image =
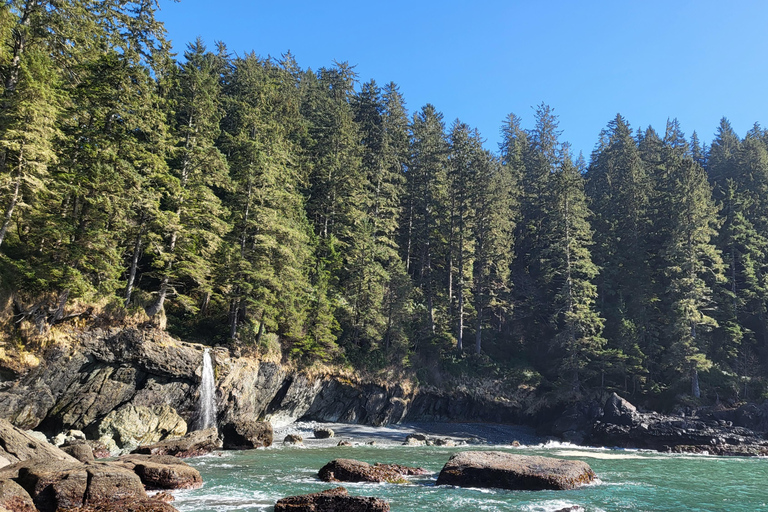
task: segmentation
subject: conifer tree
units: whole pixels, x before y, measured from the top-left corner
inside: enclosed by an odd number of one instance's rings
[[[154,254],[160,282],[157,298],[145,309],[150,318],[161,312],[168,294],[172,293],[184,309],[194,311],[199,309],[189,292],[211,292],[211,275],[209,262],[218,249],[222,236],[228,227],[221,220],[223,210],[219,199],[214,191],[214,187],[226,187],[227,163],[214,143],[220,132],[220,121],[223,114],[220,97],[223,63],[219,56],[207,52],[205,47],[199,39],[185,53],[185,62],[179,69],[174,100],[175,128],[173,134],[176,140],[171,166],[177,180],[170,184],[167,200],[170,206],[162,223],[164,242]]]
[[[291,118],[298,116],[298,98],[290,94],[294,85],[289,73],[268,61],[262,61],[253,54],[234,60],[226,89],[227,99],[227,115],[223,122],[222,146],[228,157],[233,188],[227,202],[230,211],[232,230],[227,237],[224,252],[226,256],[225,278],[222,284],[229,307],[229,338],[258,343],[265,332],[277,333],[290,340],[301,340],[305,335],[311,287],[308,274],[311,261],[311,240],[300,188],[301,171],[294,157],[297,149],[290,139]],[[250,336],[240,333],[241,326],[248,326]]]
[[[407,234],[410,251],[406,256],[411,261],[410,272],[424,297],[427,336],[436,334],[436,296],[439,280],[436,274],[436,255],[441,248],[442,242],[438,223],[441,219],[441,212],[445,204],[448,148],[442,114],[436,111],[435,107],[428,104],[413,116],[411,125],[412,137],[411,160],[409,165],[408,182],[408,200],[412,205],[412,220],[409,221]]]

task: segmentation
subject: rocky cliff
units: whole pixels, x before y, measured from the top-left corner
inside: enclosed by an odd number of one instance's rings
[[[38,367],[15,379],[0,382],[0,416],[20,428],[40,430],[50,435],[69,429],[83,430],[92,439],[103,435],[118,436],[126,421],[134,421],[138,437],[152,415],[156,440],[147,438],[142,442],[156,442],[165,436],[177,435],[184,422],[194,429],[204,346],[178,341],[159,329],[98,329],[79,334],[68,344],[59,344],[47,353]],[[299,419],[361,423],[376,425],[419,420],[463,420],[513,423],[519,419],[520,409],[511,404],[459,391],[450,392],[409,390],[397,383],[381,384],[361,382],[333,374],[319,375],[288,371],[280,365],[232,355],[226,348],[216,347],[211,350],[216,376],[218,425],[241,420],[267,420],[277,427]],[[115,426],[115,418],[122,418],[120,428]],[[169,405],[177,415],[168,412]]]

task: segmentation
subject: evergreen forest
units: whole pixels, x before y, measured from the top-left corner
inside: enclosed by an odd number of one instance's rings
[[[724,117],[709,144],[685,135],[676,119],[660,129],[632,127],[620,114],[608,121],[588,159],[574,153],[560,137],[557,114],[547,104],[536,105],[530,126],[511,113],[502,121],[499,151],[488,151],[479,132],[459,120],[446,120],[433,104],[410,110],[395,83],[360,82],[353,65],[340,61],[319,70],[303,69],[289,53],[279,58],[231,54],[222,42],[209,49],[199,39],[175,55],[156,16],[156,0],[8,0],[0,7],[0,292],[5,334],[22,343],[24,324],[40,332],[65,321],[135,321],[163,327],[181,338],[231,346],[299,365],[340,365],[367,372],[397,371],[431,383],[441,374],[472,374],[550,390],[614,389],[650,397],[686,396],[693,400],[756,399],[768,390],[768,132],[757,124],[741,138]]]

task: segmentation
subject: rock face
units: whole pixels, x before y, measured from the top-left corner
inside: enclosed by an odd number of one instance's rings
[[[170,407],[189,425],[195,423],[204,346],[176,340],[161,330],[150,328],[92,329],[77,335],[68,344],[52,347],[38,367],[14,381],[0,382],[0,417],[24,429],[37,429],[50,436],[69,429],[82,430],[90,440],[99,438],[101,428],[107,445],[110,433],[115,443],[108,447],[113,451],[135,448],[136,444],[149,444],[179,433],[177,416],[167,426],[165,419],[170,417],[157,408]],[[353,381],[331,375],[313,376],[298,372],[290,373],[278,364],[231,356],[226,348],[211,349],[216,375],[218,426],[222,433],[226,425],[258,420],[268,421],[277,428],[301,418],[317,421],[337,421],[378,425],[403,421],[464,420],[515,423],[520,419],[521,407],[513,402],[498,402],[491,396],[475,396],[463,391],[443,392],[406,389],[399,385],[383,385]],[[153,411],[154,417],[132,424],[153,423],[158,438],[153,441],[138,432],[129,435],[129,429],[115,424],[115,416],[144,417],[142,412]],[[121,445],[124,435],[126,446]]]
[[[278,500],[274,508],[275,512],[388,512],[390,508],[388,503],[383,500],[373,497],[350,496],[345,488],[339,487],[317,493],[305,495],[288,497]]]
[[[221,430],[223,438],[223,447],[226,449],[251,449],[271,446],[273,439],[273,429],[270,423],[261,421],[245,420],[241,419],[228,422],[222,425]]]
[[[591,445],[600,446],[636,448],[685,453],[707,453],[715,455],[730,455],[743,456],[768,455],[768,440],[765,436],[743,427],[734,426],[725,420],[663,415],[658,413],[639,413],[625,400],[618,409],[625,411],[617,414],[616,399],[612,396],[606,403],[605,408],[606,412],[601,419],[595,422],[585,441]]]
[[[371,465],[365,462],[349,459],[335,459],[321,468],[317,476],[322,480],[328,482],[377,482],[402,483],[406,481],[404,477],[410,475],[418,475],[427,474],[426,470],[393,464],[377,464]]]
[[[166,440],[153,444],[140,446],[132,452],[137,454],[158,455],[171,455],[180,458],[184,458],[202,455],[213,451],[222,447],[222,443],[219,439],[216,427],[208,429],[190,432],[183,437]]]
[[[126,404],[111,412],[97,425],[98,439],[109,445],[111,438],[121,449],[129,451],[142,444],[153,444],[170,437],[176,437],[185,436],[187,429],[187,424],[184,419],[179,416],[173,408],[167,405],[149,407],[145,406]]]
[[[513,490],[563,490],[572,489],[595,480],[596,476],[589,466],[585,462],[533,456],[518,455],[495,451],[470,451],[460,453],[451,457],[439,474],[436,485],[452,485],[464,487],[497,488]]]

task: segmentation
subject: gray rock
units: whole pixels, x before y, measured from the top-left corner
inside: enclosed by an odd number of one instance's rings
[[[273,432],[272,425],[268,422],[240,419],[224,423],[221,427],[221,432],[223,439],[223,449],[249,449],[272,446],[273,438]]]
[[[611,423],[617,425],[632,425],[637,419],[637,408],[614,392],[607,400],[604,406],[604,412],[602,420],[607,423]]]
[[[109,413],[99,424],[98,429],[99,439],[112,438],[120,449],[128,452],[140,445],[153,444],[168,438],[180,437],[186,434],[187,424],[176,412],[173,408],[167,405],[155,407],[136,406],[127,404]]]
[[[497,488],[516,490],[563,490],[572,489],[595,480],[596,476],[589,466],[585,462],[533,456],[518,455],[495,451],[468,451],[452,456],[439,474],[436,485],[452,485],[464,487]]]
[[[58,460],[72,462],[78,462],[74,458],[55,447],[47,442],[43,442],[21,430],[15,427],[6,420],[0,419],[0,457],[10,464],[13,464],[31,459],[50,460]],[[0,464],[1,467],[9,464]]]
[[[211,452],[222,447],[222,442],[218,437],[218,433],[217,428],[213,427],[208,429],[195,431],[186,434],[184,437],[171,439],[148,445],[139,446],[133,453],[155,455],[170,455],[182,458],[198,456]]]

